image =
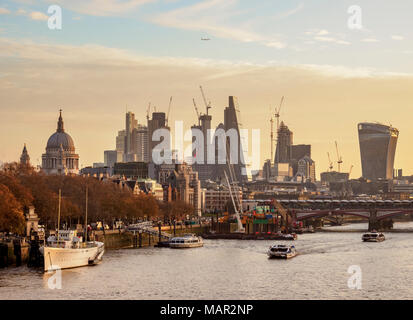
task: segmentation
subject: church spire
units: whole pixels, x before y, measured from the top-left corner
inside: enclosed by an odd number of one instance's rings
[[[24,146],[20,159],[20,163],[24,165],[30,165],[30,157],[27,150],[26,145],[25,143]]]
[[[62,109],[59,110],[60,114],[58,121],[58,125],[57,132],[64,132],[64,125],[62,117]]]

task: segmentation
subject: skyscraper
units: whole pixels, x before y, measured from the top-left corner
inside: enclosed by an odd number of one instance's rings
[[[116,151],[122,154],[122,159],[118,162],[132,162],[136,161],[143,162],[149,162],[148,151],[148,129],[145,125],[138,124],[138,122],[135,118],[135,114],[131,112],[127,112],[125,119],[125,130],[119,131],[116,140]]]
[[[202,114],[199,119],[200,123],[191,127],[192,130],[200,130],[202,133],[204,138],[203,145],[198,147],[203,147],[203,154],[196,154],[195,149],[193,152],[194,161],[196,159],[197,162],[193,164],[193,170],[198,172],[199,180],[204,181],[211,179],[211,173],[214,168],[214,164],[208,164],[208,138],[209,140],[208,132],[211,128],[211,122],[212,118],[210,115]],[[195,140],[196,135],[193,131],[193,143]]]
[[[116,139],[116,151],[120,152],[122,154],[122,158],[125,152],[126,148],[125,149],[126,131],[124,130],[120,130],[122,131],[119,131],[117,136]]]
[[[133,112],[128,112],[126,113],[125,130],[126,135],[125,140],[125,153],[127,158],[136,153],[134,140],[133,137],[133,133],[138,124],[137,119],[136,121],[135,116]],[[129,159],[131,160],[126,160],[129,161],[133,161],[136,159]]]
[[[225,182],[225,175],[224,171],[226,171],[228,176],[235,181],[240,182],[247,180],[245,165],[243,162],[243,152],[240,134],[240,126],[237,115],[237,98],[233,96],[229,96],[229,104],[224,110],[224,123],[220,123],[216,128],[214,137],[208,136],[208,132],[211,128],[212,117],[208,114],[204,114],[199,117],[200,124],[190,127],[193,131],[198,130],[202,131],[204,138],[204,146],[203,164],[197,163],[193,165],[193,169],[198,172],[200,182],[204,182],[208,180]],[[208,163],[208,142],[215,144],[215,154],[213,163]],[[230,136],[232,131],[237,133],[236,140],[231,141]],[[221,151],[226,150],[226,154],[223,155],[224,159],[220,159]],[[199,157],[202,155],[197,155],[193,152],[193,157]],[[231,161],[232,158],[232,163],[230,166],[227,160]],[[231,166],[231,172],[228,171]],[[225,136],[221,136],[223,132]],[[221,149],[224,145],[225,149]]]
[[[285,125],[284,122],[281,122],[277,135],[278,135],[277,142],[276,151],[275,156],[274,163],[289,163],[291,159],[291,155],[293,142],[293,132],[289,130],[288,126]]]
[[[228,107],[224,111],[224,128],[227,133],[231,129],[235,129],[238,135],[238,140],[235,146],[231,144],[230,138],[227,138],[227,162],[230,156],[232,148],[237,148],[238,151],[237,154],[236,164],[233,164],[234,173],[235,175],[234,179],[240,182],[247,180],[243,155],[243,151],[242,146],[240,134],[240,125],[238,121],[237,113],[238,103],[237,97],[229,96],[229,103]]]
[[[382,179],[392,179],[393,177],[394,160],[399,132],[396,128],[376,123],[360,123],[358,126],[358,132],[359,138],[362,169],[362,176],[367,179],[371,180]]]
[[[152,115],[152,119],[148,119],[148,156],[149,162],[153,162],[152,156],[152,152],[153,148],[162,142],[160,141],[154,141],[152,140],[154,132],[159,129],[168,129],[170,128],[166,126],[166,114],[163,112],[154,112]],[[167,142],[170,150],[170,141]]]
[[[149,163],[148,137],[148,129],[147,127],[142,125],[138,125],[136,129],[135,127],[134,134],[134,138],[136,149],[136,153],[137,157],[136,161]]]

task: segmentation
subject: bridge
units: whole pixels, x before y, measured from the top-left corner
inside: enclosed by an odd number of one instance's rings
[[[333,218],[338,221],[338,217],[351,216],[358,217],[369,222],[369,230],[376,229],[382,229],[388,225],[385,220],[389,221],[392,217],[405,215],[409,215],[413,213],[413,200],[348,200],[322,199],[310,200],[282,199],[277,201],[287,210],[293,221],[302,221],[310,219],[315,219],[324,218],[329,220]],[[257,200],[258,205],[271,205],[274,201],[264,200]]]

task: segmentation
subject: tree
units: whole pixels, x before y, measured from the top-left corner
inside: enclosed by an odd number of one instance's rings
[[[142,210],[143,214],[149,217],[154,217],[158,216],[159,212],[159,208],[158,203],[155,198],[151,195],[149,194],[141,193],[136,196],[136,206]]]
[[[24,207],[28,207],[33,204],[34,199],[30,189],[22,185],[18,179],[15,176],[1,172],[0,173],[0,183],[6,186],[7,186],[10,191],[15,197],[20,204]]]
[[[33,168],[14,163],[4,165],[0,172],[0,182],[7,187],[9,191],[22,208],[26,206],[33,205],[40,219],[40,222],[48,227],[54,226],[57,220],[59,189],[62,193],[61,210],[62,222],[66,220],[70,226],[75,219],[80,223],[84,223],[86,207],[86,187],[88,190],[88,221],[104,221],[109,224],[119,218],[132,221],[143,216],[153,217],[159,215],[159,207],[155,198],[151,195],[144,194],[134,195],[131,190],[111,181],[101,181],[96,178],[76,176],[48,175],[34,171]]]
[[[191,205],[181,200],[175,200],[177,201],[165,202],[160,202],[159,205],[160,213],[163,215],[164,219],[186,219],[186,215],[191,215],[190,216],[194,214],[194,207]]]
[[[25,221],[23,213],[21,204],[17,200],[9,189],[4,184],[0,184],[0,230],[7,232],[10,232],[20,234],[24,233],[24,225]]]

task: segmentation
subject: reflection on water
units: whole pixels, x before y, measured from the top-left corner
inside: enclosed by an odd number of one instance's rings
[[[273,241],[206,240],[203,248],[183,250],[173,250],[166,248],[131,249],[108,251],[100,265],[62,271],[62,290],[48,288],[48,281],[51,275],[24,267],[4,270],[0,270],[0,299],[217,299],[392,299],[413,299],[413,252],[412,247],[413,233],[386,233],[386,241],[379,243],[365,243],[361,241],[361,232],[320,233],[299,235],[298,240],[294,242],[299,253],[297,257],[288,261],[267,259],[266,252]],[[362,272],[362,290],[355,290],[347,288],[347,281],[350,276],[347,272],[349,265],[360,265]],[[413,223],[399,223],[396,228],[413,228]],[[363,226],[357,225],[341,227],[355,229]]]

